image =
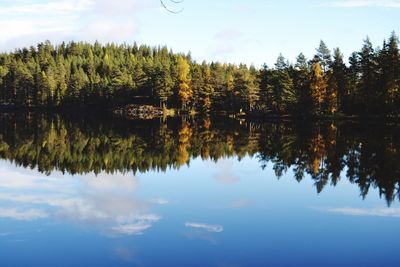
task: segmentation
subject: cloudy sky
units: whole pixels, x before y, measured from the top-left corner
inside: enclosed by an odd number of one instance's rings
[[[177,52],[191,52],[194,59],[218,60],[232,62],[242,62],[259,66],[265,62],[271,66],[281,51],[291,61],[302,51],[311,58],[321,38],[332,48],[340,46],[347,57],[353,51],[361,47],[363,39],[368,35],[376,46],[381,45],[382,41],[394,30],[400,34],[400,0],[277,0],[186,0],[181,4],[166,3],[171,10],[184,10],[177,15],[165,11],[157,0],[0,0],[0,51],[9,51],[22,46],[28,46],[47,39],[55,43],[72,40],[79,41],[123,42],[130,43],[134,41],[151,45],[166,45]]]

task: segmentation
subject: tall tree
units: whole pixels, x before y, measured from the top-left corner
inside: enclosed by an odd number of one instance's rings
[[[400,62],[399,43],[399,39],[393,31],[387,43],[385,42],[380,56],[381,60],[382,85],[383,87],[384,103],[387,107],[387,112],[398,112],[400,103]]]
[[[271,81],[271,85],[272,89],[275,108],[278,112],[284,112],[293,111],[298,101],[298,96],[295,90],[292,78],[290,77],[288,69],[289,65],[288,63],[282,55],[280,55],[277,60],[275,66],[275,70],[272,74]]]
[[[348,95],[347,82],[347,68],[345,64],[343,59],[343,55],[338,47],[334,51],[333,61],[331,67],[332,70],[329,76],[329,88],[331,93],[336,91],[337,95],[337,109],[340,110],[342,105],[345,101],[345,96]]]
[[[371,112],[373,109],[376,113],[376,109],[380,108],[378,104],[380,96],[378,91],[376,89],[376,78],[378,77],[377,70],[378,72],[377,63],[377,57],[369,37],[367,37],[364,42],[364,44],[359,54],[360,58],[361,81],[360,88],[360,96],[363,107],[362,107],[365,112]]]
[[[325,74],[328,70],[328,69],[332,62],[331,52],[323,40],[321,40],[320,43],[319,47],[317,49],[317,55],[316,55],[319,60],[321,67]]]
[[[299,99],[297,110],[307,113],[311,111],[312,103],[311,95],[310,90],[310,70],[305,56],[302,52],[297,58],[294,68],[293,81],[295,88],[296,94],[298,95]]]
[[[310,85],[312,100],[313,100],[314,112],[318,114],[322,112],[323,112],[322,108],[326,98],[327,83],[323,72],[319,63],[314,63],[313,66],[311,80],[311,85]]]
[[[181,56],[178,56],[177,61],[178,87],[178,95],[182,105],[182,109],[186,109],[187,105],[191,98],[193,94],[193,92],[190,84],[191,80],[189,76],[190,72],[190,66],[185,58]]]

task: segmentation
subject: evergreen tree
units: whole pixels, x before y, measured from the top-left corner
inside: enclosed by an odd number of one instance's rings
[[[347,87],[348,82],[347,81],[347,68],[344,63],[343,56],[338,47],[334,51],[333,61],[331,67],[331,72],[329,76],[328,87],[330,88],[330,92],[337,92],[337,100],[336,102],[337,110],[341,110],[342,103],[346,102],[345,101],[345,97],[349,95]]]
[[[295,88],[295,90],[299,98],[297,109],[298,110],[304,113],[308,113],[311,111],[312,103],[311,95],[310,90],[310,70],[308,65],[307,60],[302,52],[297,58],[295,66],[295,71],[293,77],[293,81]]]
[[[278,112],[287,112],[293,110],[296,105],[298,100],[298,96],[296,93],[294,86],[293,81],[289,74],[288,69],[289,65],[285,59],[281,54],[276,61],[275,68],[276,68],[272,76],[271,83],[273,95],[274,100],[275,108]]]
[[[68,109],[72,107],[87,108],[111,108],[129,103],[142,104],[151,104],[185,110],[192,109],[206,114],[215,111],[231,112],[261,110],[266,112],[307,114],[312,110],[318,114],[340,112],[344,114],[380,114],[397,115],[400,110],[400,57],[397,36],[393,33],[380,49],[374,49],[369,39],[366,39],[360,52],[354,52],[349,59],[349,67],[344,63],[343,56],[338,48],[333,51],[333,60],[330,52],[325,43],[321,41],[314,59],[308,62],[303,54],[299,55],[294,66],[280,54],[273,70],[264,66],[259,69],[243,65],[223,64],[217,62],[197,64],[190,55],[176,54],[164,47],[151,47],[144,45],[91,44],[79,42],[63,43],[56,47],[47,41],[34,47],[18,49],[11,53],[0,53],[0,105],[10,107],[35,108],[61,108]]]
[[[378,102],[379,104],[380,93],[376,88],[377,82],[376,84],[377,72],[377,58],[371,42],[369,38],[367,37],[364,42],[364,44],[359,54],[360,58],[361,83],[360,86],[360,98],[362,105],[363,110],[368,113],[372,110],[376,111],[379,107]]]
[[[381,60],[382,86],[383,86],[382,91],[384,98],[384,105],[386,105],[388,112],[398,112],[400,103],[400,63],[399,42],[398,38],[394,32],[393,32],[389,39],[387,43],[385,42],[380,56]]]
[[[324,72],[325,74],[328,70],[328,69],[332,62],[331,52],[328,48],[324,41],[321,40],[320,43],[318,50],[317,48],[317,53],[316,57],[318,60],[322,69]]]

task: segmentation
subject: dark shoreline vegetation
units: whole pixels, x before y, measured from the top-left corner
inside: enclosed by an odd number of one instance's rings
[[[334,121],[305,121],[267,122],[255,123],[242,120],[224,118],[178,117],[172,118],[134,121],[123,119],[90,117],[82,116],[79,119],[57,115],[47,116],[39,113],[7,114],[0,115],[0,158],[12,162],[18,166],[34,169],[47,174],[58,171],[76,174],[97,173],[132,173],[152,171],[165,171],[169,169],[179,169],[197,158],[215,161],[232,157],[240,160],[247,156],[253,157],[259,161],[260,169],[271,165],[277,178],[288,172],[299,182],[311,176],[318,194],[327,186],[335,185],[345,178],[360,188],[360,196],[366,197],[370,188],[378,188],[381,197],[385,199],[389,205],[394,201],[400,199],[400,141],[400,128],[398,123]]]
[[[272,69],[264,65],[261,69],[245,65],[224,64],[217,62],[199,64],[192,59],[190,54],[176,54],[164,47],[153,48],[143,45],[122,45],[110,44],[104,45],[72,42],[55,46],[47,41],[34,47],[18,49],[11,53],[0,53],[0,109],[5,110],[24,110],[63,111],[75,112],[82,109],[101,111],[107,111],[130,104],[149,105],[161,107],[166,113],[187,114],[199,113],[206,114],[238,114],[250,116],[279,116],[354,117],[365,116],[397,118],[400,113],[400,56],[397,36],[393,33],[380,48],[374,48],[369,39],[365,40],[360,52],[354,52],[346,65],[342,54],[338,48],[334,49],[333,55],[322,40],[314,58],[308,61],[303,54],[299,55],[295,63],[291,64],[281,54]]]

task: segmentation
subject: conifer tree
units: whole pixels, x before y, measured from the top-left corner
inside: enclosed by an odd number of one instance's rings
[[[343,56],[339,48],[335,48],[334,51],[333,61],[331,67],[332,72],[331,70],[329,81],[329,87],[333,90],[330,90],[331,92],[336,91],[337,93],[337,110],[340,110],[342,105],[345,101],[345,96],[349,95],[348,94],[347,81],[347,68],[345,64],[344,63]],[[337,89],[332,89],[335,88]]]
[[[328,69],[332,62],[331,55],[331,53],[327,46],[323,40],[322,41],[321,39],[320,44],[317,50],[317,54],[316,56],[324,73],[325,73],[329,70]]]
[[[181,56],[178,56],[177,61],[178,87],[178,95],[183,109],[186,109],[187,105],[189,102],[193,94],[190,84],[191,80],[189,76],[190,72],[190,66],[187,61],[186,59]]]
[[[325,77],[323,72],[319,63],[314,63],[313,66],[311,80],[311,84],[310,86],[314,109],[314,113],[318,114],[324,111],[322,109],[324,103],[326,99],[326,95],[327,85]]]

